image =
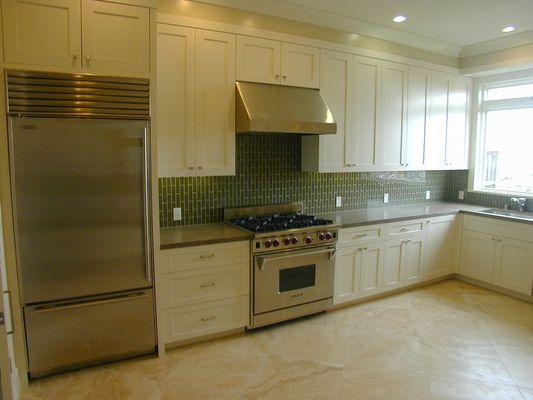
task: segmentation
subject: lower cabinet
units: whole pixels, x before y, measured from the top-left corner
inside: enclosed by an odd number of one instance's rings
[[[416,234],[405,238],[388,241],[385,245],[385,259],[383,283],[383,288],[385,291],[409,285],[420,282],[422,278],[423,257],[424,243],[424,234]]]
[[[528,295],[532,295],[533,277],[533,244],[518,240],[503,238],[498,238],[498,244],[493,283],[504,288]]]
[[[449,274],[453,272],[456,258],[457,238],[457,215],[449,215],[447,216],[437,217],[429,219],[426,223],[426,241],[424,251],[424,260],[423,279],[435,279]]]
[[[493,279],[494,265],[496,253],[496,240],[493,235],[465,230],[462,237],[460,265],[460,273],[465,276],[479,280],[484,282],[491,283]]]
[[[376,294],[381,292],[383,287],[383,273],[384,251],[384,245],[381,243],[368,243],[360,250],[361,256],[361,275],[360,296],[366,296]]]

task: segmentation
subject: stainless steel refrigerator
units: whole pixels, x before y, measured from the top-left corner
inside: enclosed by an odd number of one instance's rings
[[[152,245],[150,199],[150,142],[148,92],[148,81],[51,74],[31,74],[12,71],[7,73],[10,157],[17,257],[25,323],[30,377],[39,377],[60,371],[154,351],[156,344],[154,308],[152,288]]]

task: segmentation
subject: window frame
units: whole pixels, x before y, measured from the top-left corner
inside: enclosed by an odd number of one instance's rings
[[[491,111],[528,108],[533,108],[533,96],[528,97],[497,100],[483,100],[490,89],[525,84],[533,84],[533,70],[529,70],[518,74],[508,74],[489,77],[476,81],[473,88],[474,92],[473,98],[477,99],[472,108],[473,115],[472,138],[471,166],[469,174],[469,180],[468,191],[489,194],[509,196],[519,196],[532,197],[533,193],[529,192],[513,191],[498,189],[483,188],[485,168],[485,141],[487,112]]]

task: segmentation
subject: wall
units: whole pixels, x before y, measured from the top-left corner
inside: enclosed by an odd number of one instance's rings
[[[447,183],[448,175],[446,171],[386,172],[366,173],[309,173],[300,171],[301,157],[301,138],[297,136],[253,135],[237,135],[236,146],[236,176],[187,178],[159,178],[159,189],[160,225],[164,227],[218,222],[222,220],[222,208],[227,207],[294,202],[303,202],[305,212],[316,213],[382,206],[383,193],[390,193],[390,205],[425,201],[425,190],[431,190],[433,200],[444,200],[447,196]],[[172,220],[172,207],[181,207],[184,220],[176,222]],[[343,208],[335,208],[335,196],[343,196]]]

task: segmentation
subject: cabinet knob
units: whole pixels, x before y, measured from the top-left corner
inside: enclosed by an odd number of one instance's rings
[[[193,166],[189,166],[188,169],[192,170],[195,168]]]
[[[78,55],[77,54],[73,54],[72,56],[73,60],[77,60],[78,59]]]
[[[275,74],[275,78],[277,79],[281,76],[279,74]]]
[[[91,60],[91,56],[89,55],[88,55],[84,58],[86,58],[86,61],[90,61]]]
[[[287,79],[287,75],[283,75],[283,79]]]

